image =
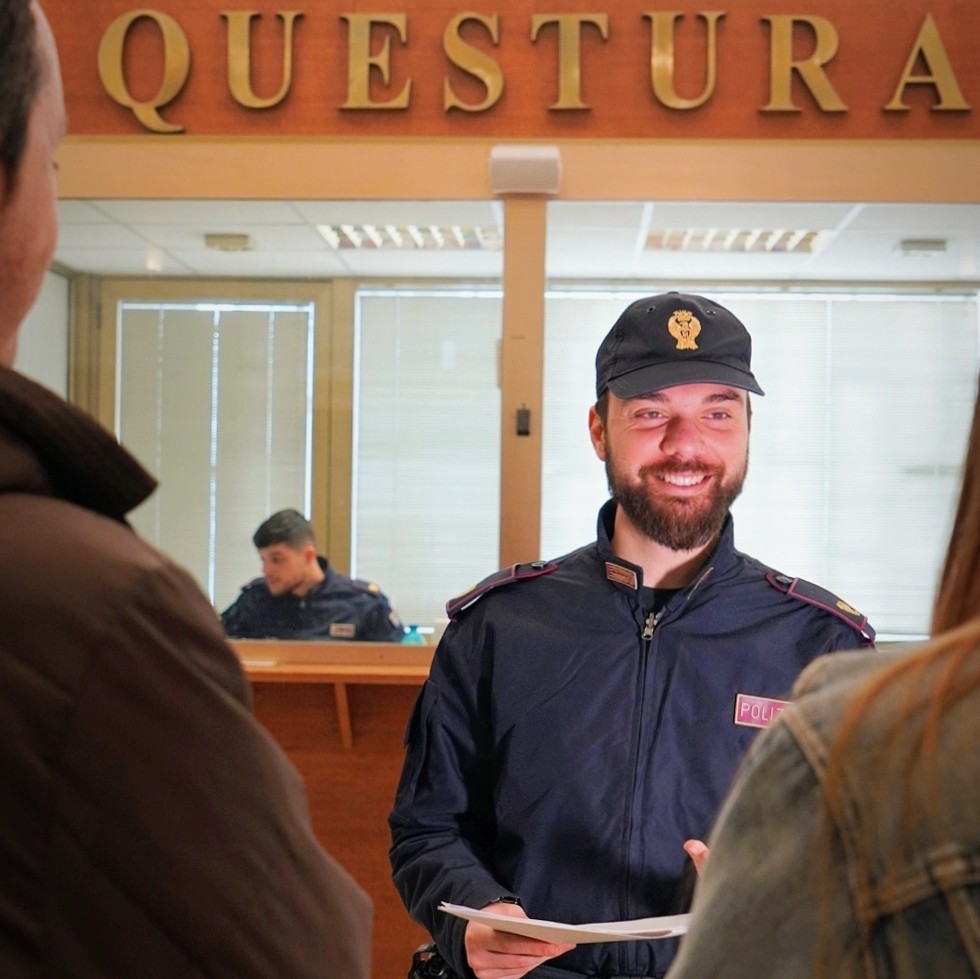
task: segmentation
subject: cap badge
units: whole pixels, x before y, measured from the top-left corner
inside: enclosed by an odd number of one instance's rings
[[[698,350],[696,339],[701,331],[701,324],[697,317],[688,310],[676,310],[667,323],[669,332],[677,341],[676,350]]]

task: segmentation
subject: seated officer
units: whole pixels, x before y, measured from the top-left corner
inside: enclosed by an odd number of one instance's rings
[[[244,586],[239,597],[221,616],[227,635],[232,638],[315,640],[401,641],[404,631],[400,619],[376,584],[352,579],[330,568],[326,558],[317,555],[313,531],[308,521],[297,510],[287,509],[275,513],[262,523],[252,537],[261,557],[263,575]]]

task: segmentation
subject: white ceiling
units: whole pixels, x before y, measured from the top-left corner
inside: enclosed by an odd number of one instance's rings
[[[948,283],[976,286],[980,279],[980,204],[582,202],[553,201],[549,203],[547,274],[552,280],[658,280],[662,281]],[[453,227],[493,229],[503,235],[503,205],[497,199],[484,201],[364,201],[64,200],[58,203],[62,225],[56,260],[68,269],[102,275],[227,276],[254,278],[419,277],[445,279],[498,279],[503,271],[500,249],[333,249],[317,229],[318,225]],[[767,233],[780,231],[819,232],[813,252],[779,253],[764,250],[737,253],[711,250],[731,231]],[[247,234],[255,242],[252,251],[228,252],[205,247],[205,234]],[[650,250],[648,240],[668,232],[694,232],[695,246],[676,251]],[[923,254],[902,254],[899,245],[908,238],[945,242],[944,250]],[[705,250],[705,232],[712,244]]]

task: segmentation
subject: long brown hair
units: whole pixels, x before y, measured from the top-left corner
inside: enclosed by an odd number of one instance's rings
[[[969,438],[963,473],[961,491],[933,613],[932,634],[938,635],[965,623],[980,614],[980,398],[978,398]]]

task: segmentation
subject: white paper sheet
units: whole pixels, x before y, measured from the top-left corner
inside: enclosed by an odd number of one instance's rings
[[[479,921],[497,930],[563,944],[574,943],[578,944],[638,940],[650,940],[686,934],[690,915],[686,914],[621,921],[571,925],[539,919],[517,917],[484,911],[442,902],[438,909],[464,919]]]

